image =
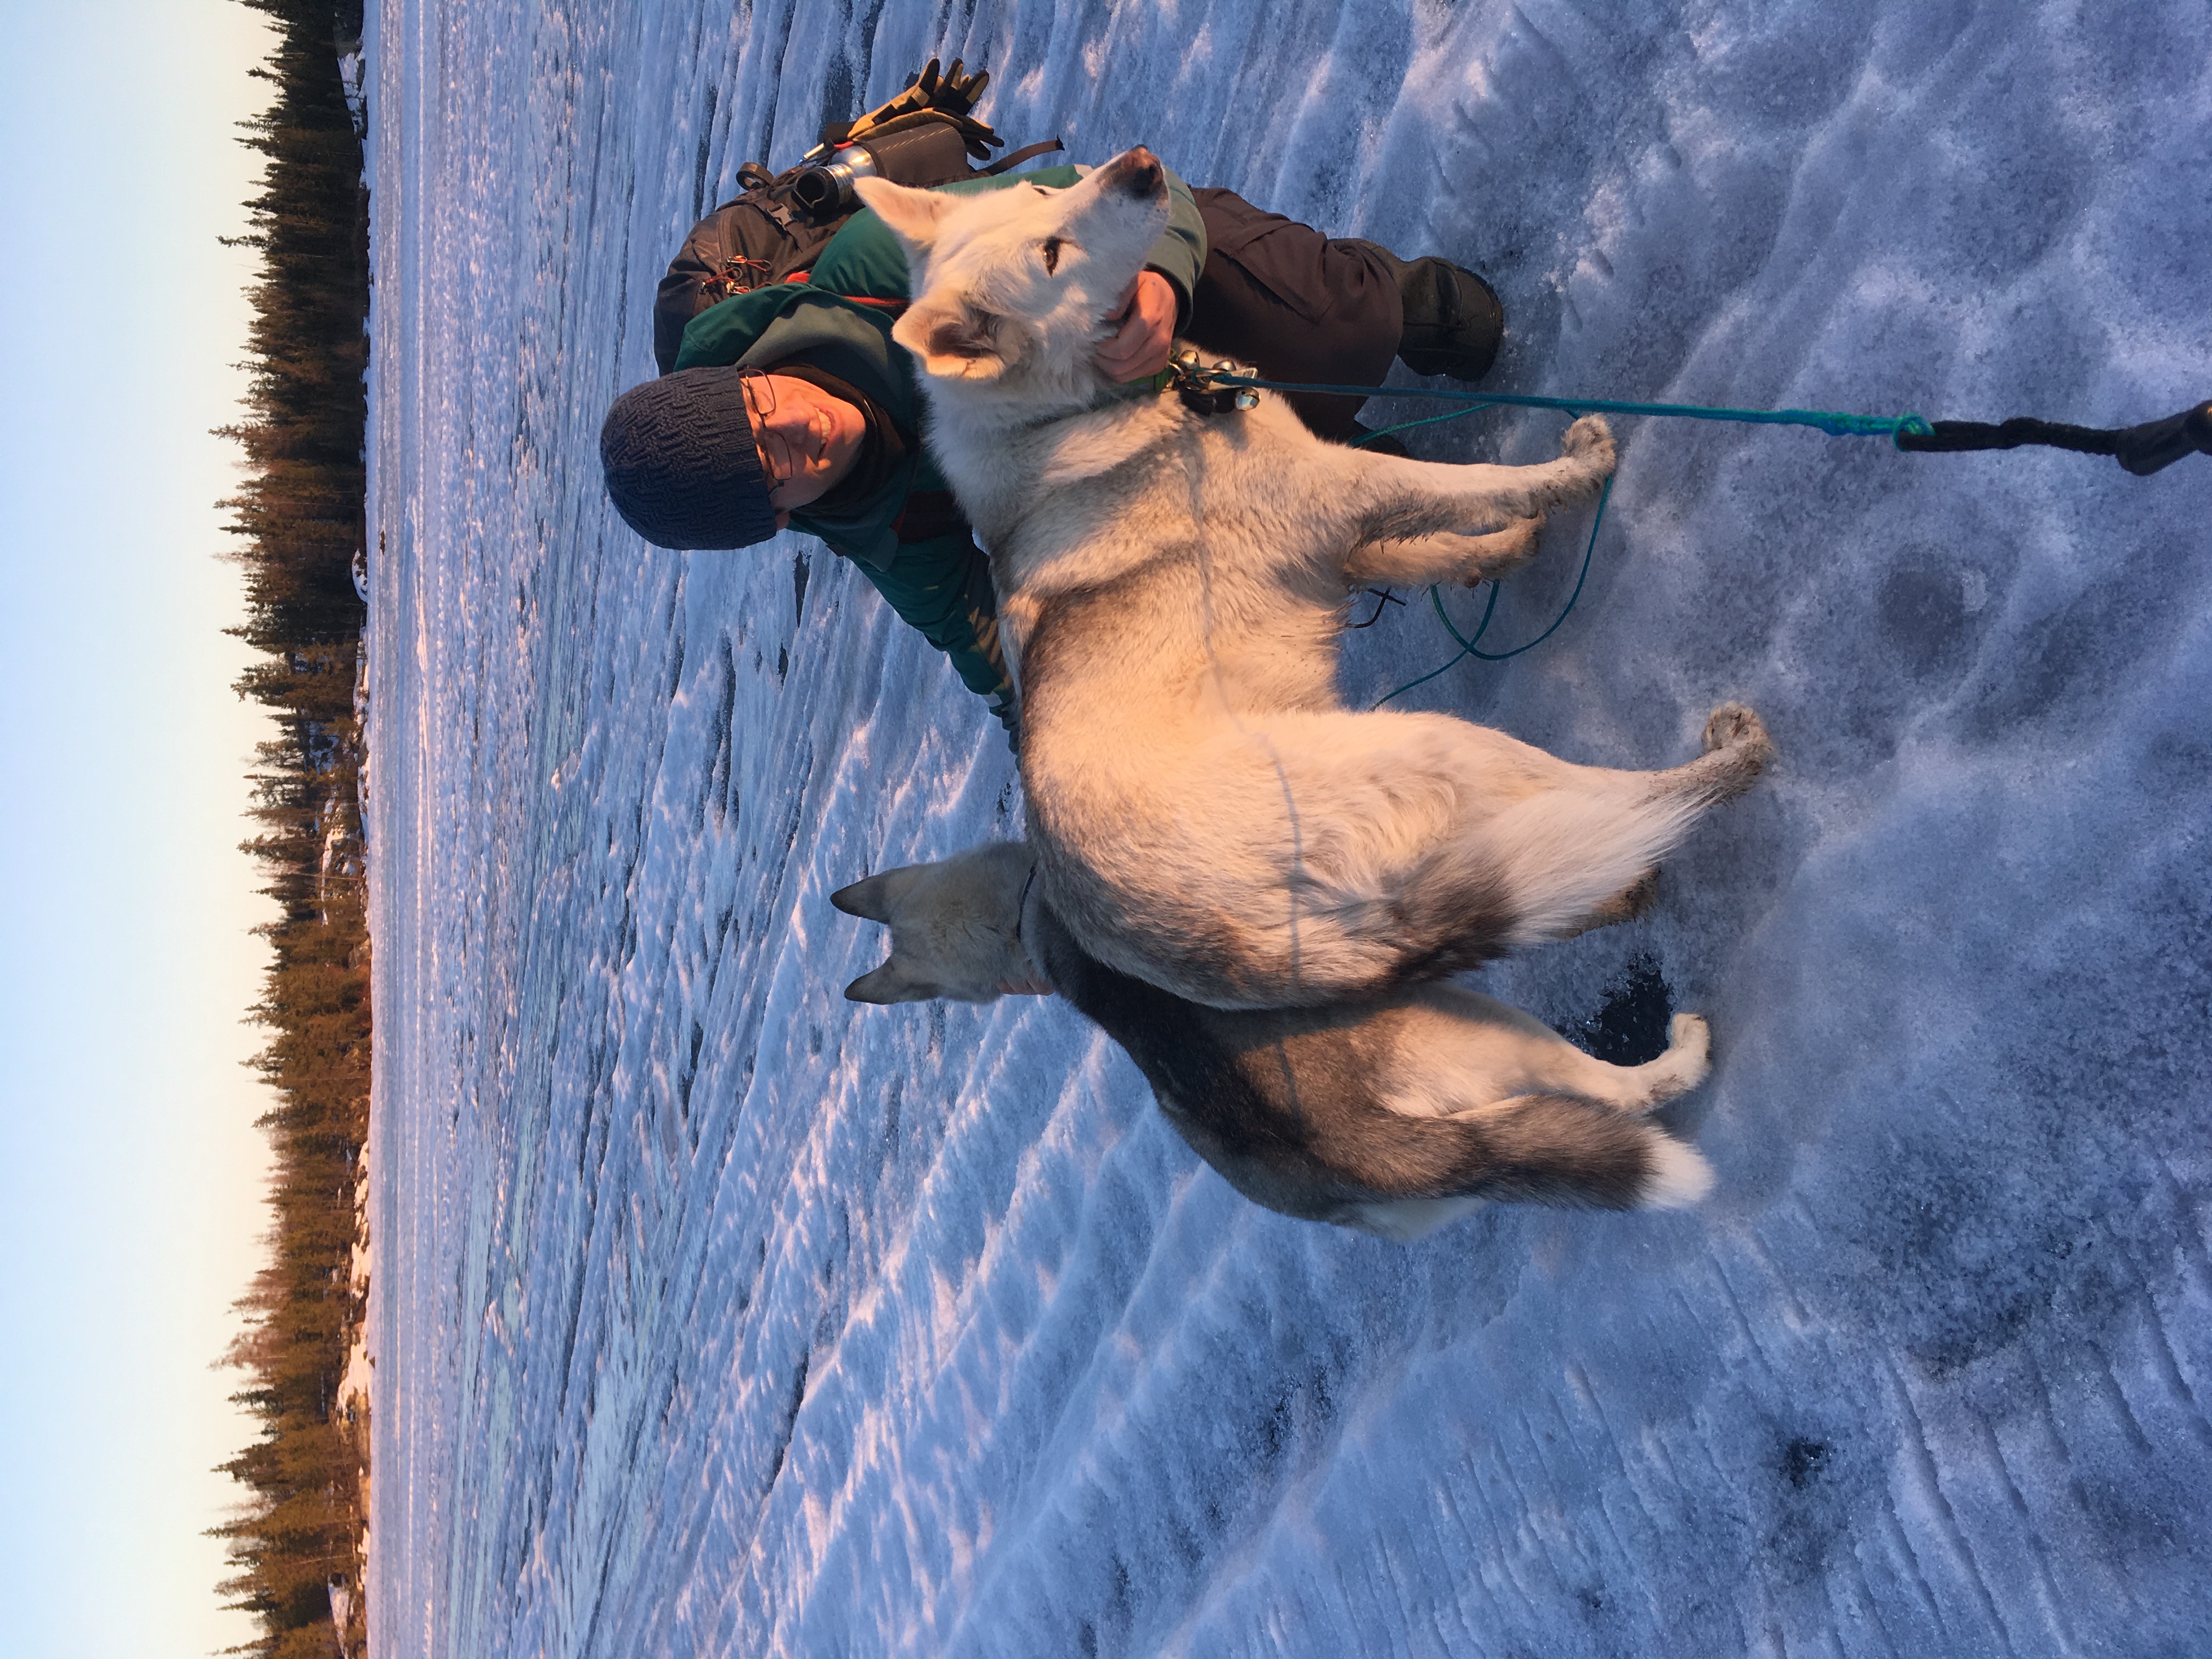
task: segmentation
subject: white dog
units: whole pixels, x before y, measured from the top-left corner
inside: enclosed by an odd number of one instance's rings
[[[1128,1050],[1171,1124],[1241,1194],[1273,1210],[1407,1240],[1419,1237],[1490,1198],[1615,1207],[1688,1206],[1709,1190],[1712,1175],[1700,1155],[1641,1115],[1698,1084],[1709,1072],[1707,1024],[1692,1014],[1674,1018],[1667,1053],[1644,1066],[1618,1067],[1587,1055],[1524,1013],[1471,992],[1435,984],[1335,1007],[1237,1012],[1192,1004],[1106,966],[1087,954],[1043,901],[1030,848],[996,842],[937,863],[884,872],[832,895],[838,908],[891,927],[890,959],[847,988],[854,1001],[989,1000],[1008,988],[1054,988]]]
[[[1021,764],[1030,831],[1051,908],[1099,962],[1184,998],[1225,1008],[1323,1006],[1429,980],[1607,918],[1704,809],[1747,787],[1772,751],[1756,715],[1734,705],[1715,711],[1702,760],[1662,773],[1576,767],[1493,731],[1440,714],[1346,711],[1334,690],[1334,641],[1350,581],[1477,580],[1521,561],[1547,506],[1593,494],[1613,465],[1611,436],[1595,418],[1569,427],[1559,460],[1526,467],[1430,465],[1320,442],[1279,398],[1220,416],[1102,381],[1091,361],[1105,316],[1139,269],[1168,214],[1163,168],[1139,148],[1060,191],[1027,185],[963,197],[861,179],[857,187],[906,245],[918,295],[893,332],[920,360],[933,413],[930,441],[948,480],[988,550],[1023,700]]]

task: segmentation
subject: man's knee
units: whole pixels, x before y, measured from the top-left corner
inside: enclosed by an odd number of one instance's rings
[[[1211,187],[1195,192],[1210,245],[1188,333],[1196,345],[1255,366],[1267,379],[1379,386],[1395,356],[1417,373],[1477,380],[1488,371],[1502,343],[1504,315],[1494,293],[1480,277],[1438,257],[1407,261],[1375,243],[1355,239],[1331,239],[1310,226],[1257,209],[1231,191]],[[1327,437],[1351,436],[1359,399],[1291,393],[1290,400],[1310,427]]]
[[[1208,240],[1207,271],[1218,278],[1217,300],[1232,308],[1249,308],[1256,299],[1270,311],[1279,306],[1309,326],[1340,339],[1340,353],[1357,343],[1385,346],[1383,362],[1394,353],[1402,305],[1393,275],[1370,244],[1329,238],[1316,228],[1280,215],[1262,211],[1226,189],[1207,189],[1196,191]],[[1266,324],[1279,324],[1280,316],[1267,316]]]

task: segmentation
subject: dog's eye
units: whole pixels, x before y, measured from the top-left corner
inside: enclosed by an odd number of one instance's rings
[[[1063,245],[1063,239],[1055,236],[1046,239],[1042,245],[1041,251],[1045,268],[1049,275],[1055,272]]]

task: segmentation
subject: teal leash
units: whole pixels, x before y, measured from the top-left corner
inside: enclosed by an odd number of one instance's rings
[[[2126,428],[2095,428],[2021,416],[1997,422],[1929,421],[1917,413],[1883,417],[1807,410],[1770,410],[1587,398],[1561,399],[1528,394],[1462,392],[1432,387],[1381,387],[1273,381],[1241,374],[1227,363],[1206,369],[1190,349],[1164,373],[1188,395],[1210,386],[1228,396],[1227,387],[1367,398],[1378,395],[1464,402],[1480,407],[1504,405],[1612,414],[1644,415],[1809,428],[1833,436],[1887,436],[1898,450],[1911,453],[1959,453],[2041,447],[2112,457],[2132,476],[2149,477],[2193,453],[2212,455],[2212,399],[2166,417]]]
[[[2114,457],[2130,474],[2149,477],[2191,453],[2212,454],[2212,400],[2163,419],[2126,428],[2091,428],[2020,417],[1996,424],[1952,421],[1931,422],[1916,412],[1887,417],[1796,409],[1775,410],[1446,390],[1442,388],[1281,382],[1239,373],[1225,362],[1209,369],[1188,349],[1149,383],[1160,391],[1174,386],[1192,407],[1215,413],[1249,407],[1261,390],[1369,398],[1378,396],[1454,402],[1463,407],[1369,433],[1359,442],[1502,406],[1557,410],[1578,416],[1591,413],[1662,416],[1806,428],[1838,437],[1887,437],[1898,450],[1911,453],[1978,451],[2038,446]],[[1492,653],[1477,647],[1495,612],[1498,588],[1494,581],[1484,616],[1471,638],[1461,635],[1444,610],[1437,586],[1429,590],[1437,615],[1462,649],[1441,668],[1387,693],[1376,708],[1439,675],[1465,656],[1502,662],[1549,639],[1571,613],[1583,588],[1612,483],[1608,478],[1591,531],[1581,572],[1564,610],[1540,635],[1510,652]]]
[[[1807,427],[1833,436],[1888,437],[1934,435],[1935,426],[1917,412],[1894,416],[1869,416],[1840,412],[1800,410],[1766,410],[1585,398],[1565,399],[1524,394],[1458,392],[1434,387],[1353,386],[1327,384],[1279,382],[1218,370],[1197,371],[1218,384],[1273,391],[1346,396],[1421,398],[1467,403],[1469,408],[1431,419],[1441,421],[1497,405],[1549,409],[1579,415],[1588,413],[1658,416],[1737,422]],[[1386,429],[1395,431],[1431,422],[1423,420]]]

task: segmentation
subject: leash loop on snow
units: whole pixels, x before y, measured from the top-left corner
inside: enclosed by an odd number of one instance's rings
[[[1595,547],[1613,483],[1609,477],[1602,488],[1575,586],[1558,616],[1541,633],[1521,645],[1504,652],[1490,653],[1478,647],[1494,615],[1500,588],[1495,579],[1489,581],[1490,592],[1484,613],[1471,635],[1462,635],[1443,606],[1440,586],[1431,584],[1428,592],[1437,617],[1461,648],[1457,653],[1437,669],[1384,695],[1372,707],[1377,709],[1403,693],[1438,676],[1467,656],[1496,663],[1516,657],[1542,643],[1562,625],[1578,601],[1593,562]],[[1379,617],[1382,606],[1378,603],[1376,617]]]

